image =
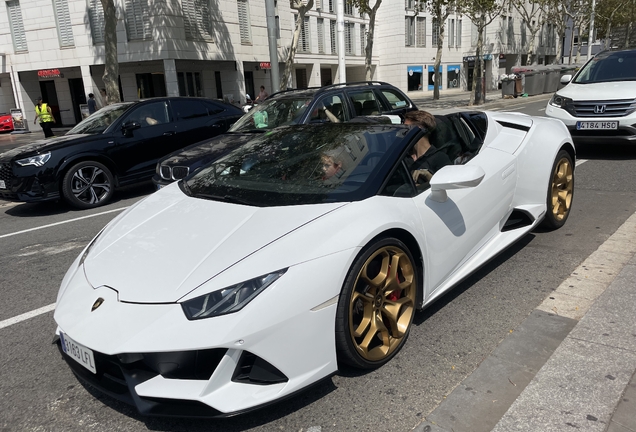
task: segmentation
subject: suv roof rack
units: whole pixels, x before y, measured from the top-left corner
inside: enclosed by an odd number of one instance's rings
[[[365,85],[369,86],[376,85],[390,85],[389,83],[380,81],[359,81],[357,82],[351,82],[331,84],[326,86],[318,87],[311,87],[300,89],[292,89],[282,90],[272,94],[269,97],[280,95],[288,92],[299,91],[315,90],[317,94],[333,89],[346,87],[351,86],[361,86]]]

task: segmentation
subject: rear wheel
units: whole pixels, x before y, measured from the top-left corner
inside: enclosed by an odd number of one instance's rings
[[[67,202],[76,208],[85,209],[97,207],[107,203],[113,195],[114,187],[114,179],[109,169],[101,163],[93,161],[84,161],[72,166],[66,173],[63,180],[62,193]]]
[[[336,322],[336,338],[338,361],[358,368],[369,369],[379,367],[387,362],[399,351],[406,341],[416,309],[417,272],[412,255],[404,243],[394,238],[383,238],[370,245],[358,256],[349,272],[339,299]]]
[[[566,150],[561,150],[557,155],[553,166],[547,196],[547,211],[546,216],[543,222],[543,226],[550,229],[558,229],[564,225],[570,213],[574,190],[574,164],[571,156]]]

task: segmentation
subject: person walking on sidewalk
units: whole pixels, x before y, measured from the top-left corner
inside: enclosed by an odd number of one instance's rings
[[[39,118],[40,125],[44,132],[45,138],[51,137],[55,136],[50,128],[55,124],[55,120],[52,114],[51,108],[47,104],[42,102],[42,98],[38,97],[36,100],[35,113],[36,111],[36,117],[34,120],[34,125]]]
[[[97,106],[94,94],[93,93],[89,93],[89,98],[87,102],[89,111],[89,114],[92,114],[96,112],[97,110]]]

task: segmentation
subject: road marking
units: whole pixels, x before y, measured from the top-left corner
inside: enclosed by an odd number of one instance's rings
[[[62,221],[38,227],[28,229],[7,234],[0,235],[0,239],[17,235],[25,233],[42,229],[48,228],[59,225],[73,222],[86,219],[103,215],[124,210],[128,208],[128,206],[126,207],[110,210],[103,212],[85,216],[64,221]]]
[[[589,160],[582,159],[578,159],[575,164],[575,166],[578,166],[588,161]]]
[[[3,321],[0,321],[0,329],[2,329],[18,323],[35,317],[40,315],[51,311],[55,309],[56,304],[54,303],[40,308],[17,316],[12,318],[7,319]]]
[[[544,106],[543,108],[541,108],[537,111],[541,112],[544,112],[546,108]]]

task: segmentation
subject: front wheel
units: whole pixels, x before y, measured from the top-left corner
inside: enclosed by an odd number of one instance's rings
[[[561,150],[557,155],[551,172],[551,176],[547,196],[547,209],[546,216],[543,222],[543,226],[549,229],[557,229],[563,226],[569,216],[571,208],[574,190],[574,164],[571,156],[566,150]]]
[[[63,180],[62,193],[67,202],[76,208],[87,209],[100,206],[108,202],[112,196],[114,191],[114,181],[113,176],[108,168],[99,162],[91,161],[83,161],[72,166],[66,173]]]
[[[336,342],[338,362],[362,369],[370,369],[378,367],[389,361],[403,346],[407,338],[415,313],[418,282],[418,275],[412,255],[404,243],[394,238],[383,238],[365,248],[354,262],[345,281],[338,305],[336,321]]]

